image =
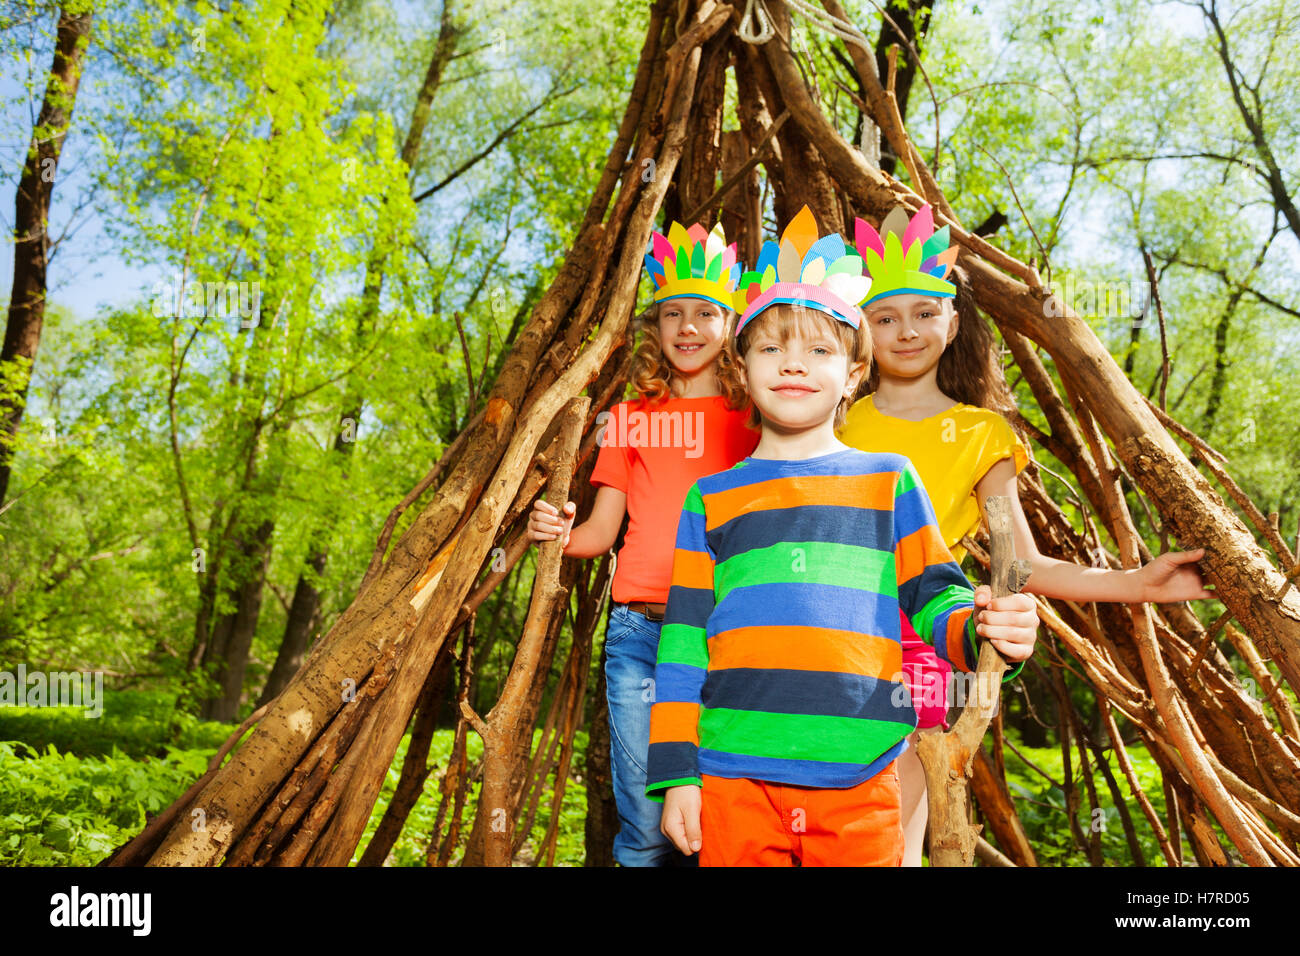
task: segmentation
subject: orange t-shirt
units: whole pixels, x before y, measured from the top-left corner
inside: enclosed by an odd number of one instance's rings
[[[719,396],[668,399],[652,406],[640,399],[618,403],[604,419],[597,461],[590,480],[595,485],[608,485],[627,493],[628,528],[618,556],[612,586],[613,600],[618,603],[635,602],[666,603],[670,586],[677,525],[687,493],[695,480],[730,468],[755,450],[761,432],[746,425],[748,411],[727,409],[725,397]]]

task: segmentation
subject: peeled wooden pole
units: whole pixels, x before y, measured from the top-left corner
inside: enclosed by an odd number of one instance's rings
[[[973,684],[973,697],[968,696],[963,712],[950,732],[920,735],[916,749],[926,777],[930,828],[930,862],[932,866],[971,866],[977,850],[979,828],[969,823],[969,789],[973,758],[998,707],[1000,684],[1009,664],[987,640],[982,644]],[[991,585],[994,599],[1018,592],[1029,577],[1029,562],[1015,559],[1010,502],[1006,496],[990,496],[985,503],[990,535]]]
[[[551,620],[567,595],[558,581],[563,542],[556,541],[540,544],[533,600],[508,678],[499,700],[485,719],[480,719],[464,701],[461,710],[484,741],[483,785],[477,813],[489,815],[485,861],[488,866],[509,866],[514,832],[514,795],[510,791],[508,752],[522,733],[531,734],[531,721],[520,721],[521,702],[534,682],[542,643]],[[568,500],[570,481],[590,398],[582,396],[570,400],[563,414],[561,433],[564,437],[555,470],[551,476],[548,491],[553,501],[560,503]]]

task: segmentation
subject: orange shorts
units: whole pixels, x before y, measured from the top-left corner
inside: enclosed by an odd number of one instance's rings
[[[701,839],[699,866],[900,866],[903,856],[900,785],[895,760],[870,780],[849,789],[808,788],[742,778],[736,779],[704,775],[701,793]]]

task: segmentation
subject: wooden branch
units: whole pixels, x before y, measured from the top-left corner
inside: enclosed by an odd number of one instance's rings
[[[1158,318],[1162,358],[1160,373],[1160,400],[1159,405],[1162,411],[1167,408],[1166,390],[1171,369],[1171,362],[1168,347],[1166,321],[1155,268],[1150,252],[1144,247],[1142,251],[1151,291],[1152,300],[1155,306]]]
[[[760,163],[769,144],[790,116],[789,110],[785,110],[773,122],[762,139],[754,149],[749,159],[743,164],[707,199],[685,214],[683,222],[696,222],[702,213],[710,209],[728,195],[732,189],[744,179],[746,175]]]
[[[145,860],[154,850],[174,820],[191,805],[195,798],[220,767],[225,757],[253,724],[265,714],[268,705],[263,705],[252,712],[227,739],[209,761],[207,771],[186,790],[182,796],[163,811],[156,815],[136,837],[121,846],[96,866],[119,867],[137,865]]]
[[[1133,632],[1150,692],[1164,725],[1188,768],[1191,781],[1213,811],[1225,833],[1250,865],[1271,865],[1269,855],[1252,832],[1244,817],[1215,773],[1207,757],[1207,748],[1195,739],[1192,723],[1185,715],[1155,634],[1150,605],[1127,605],[1133,625]],[[1110,454],[1097,421],[1085,409],[1081,414],[1081,424],[1101,473],[1110,477],[1102,482],[1105,502],[1125,567],[1134,570],[1139,564],[1137,534],[1124,502],[1116,471],[1110,465]],[[1209,849],[1208,839],[1202,849]]]
[[[1240,657],[1246,664],[1259,689],[1261,696],[1269,700],[1286,734],[1300,744],[1300,723],[1289,701],[1282,691],[1279,683],[1268,670],[1256,647],[1246,634],[1228,624],[1225,633]],[[1297,566],[1292,575],[1300,574],[1300,566]]]
[[[385,555],[397,522],[406,509],[432,485],[474,432],[483,417],[481,410],[441,455],[421,481],[405,495],[401,502],[391,510],[378,537],[371,560],[358,591],[364,591],[367,586],[379,573],[383,566]]]
[[[976,856],[987,865],[1002,867],[1017,867],[1016,863],[1003,854],[982,837],[976,835],[975,852]]]
[[[981,644],[978,665],[973,679],[974,701],[968,700],[952,731],[920,735],[917,751],[927,780],[930,828],[930,860],[932,866],[971,866],[976,851],[978,831],[968,823],[968,783],[972,770],[972,762],[999,702],[1000,682],[1009,666],[990,642]],[[995,598],[1018,592],[1029,575],[1029,562],[1015,560],[1010,501],[1004,496],[992,496],[986,499],[992,565],[991,586]]]
[[[1174,850],[1167,834],[1147,795],[1141,786],[1106,698],[1098,695],[1098,708],[1118,762],[1133,796],[1137,801],[1154,833],[1169,866],[1181,866],[1181,862]]]
[[[426,865],[430,867],[446,867],[458,843],[461,820],[469,783],[467,768],[467,737],[469,724],[462,709],[468,700],[471,681],[474,646],[475,615],[471,615],[465,627],[461,646],[459,683],[457,692],[458,716],[455,733],[447,770],[440,783],[441,798],[434,825],[430,833],[426,851]],[[446,834],[439,840],[447,813],[449,799],[452,803],[451,818]]]
[[[510,791],[509,757],[520,734],[527,733],[531,741],[532,725],[522,720],[524,698],[533,682],[550,623],[567,595],[559,581],[562,542],[554,541],[540,544],[533,596],[522,635],[500,698],[485,721],[475,717],[467,702],[462,704],[462,710],[484,740],[484,780],[477,813],[491,815],[487,830],[484,861],[488,866],[509,866],[513,846],[515,801]],[[584,395],[570,400],[562,415],[561,434],[565,436],[555,468],[551,474],[548,493],[556,501],[567,501],[572,473],[590,400]]]
[[[450,672],[450,664],[454,657],[452,643],[447,641],[430,673],[420,697],[398,781],[392,796],[372,837],[358,861],[357,866],[383,867],[400,835],[412,810],[423,795],[426,782],[438,765],[428,760],[439,711]]]
[[[461,700],[459,703],[459,709],[462,715],[465,719],[482,738],[486,738],[491,732],[489,725],[477,714],[467,700]]]

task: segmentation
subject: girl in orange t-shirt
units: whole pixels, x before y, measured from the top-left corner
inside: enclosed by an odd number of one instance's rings
[[[621,826],[614,842],[614,858],[622,866],[695,865],[696,857],[683,857],[659,830],[661,806],[645,797],[650,715],[658,641],[670,585],[677,519],[689,488],[697,479],[729,468],[751,453],[760,433],[747,425],[748,397],[736,371],[731,342],[736,317],[734,291],[742,269],[719,224],[708,234],[698,223],[687,229],[673,222],[666,237],[655,232],[645,265],[656,287],[657,320],[646,323],[630,376],[639,398],[619,403],[601,417],[600,449],[590,481],[599,488],[588,520],[573,528],[575,504],[567,501],[562,515],[548,502],[537,500],[528,525],[530,540],[543,541],[565,535],[565,556],[588,559],[611,549],[626,512],[629,527],[617,556],[612,588],[613,603],[605,635],[605,665],[613,786]]]

